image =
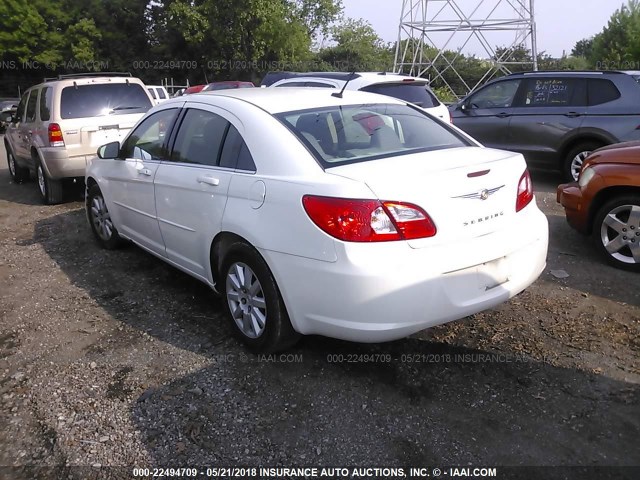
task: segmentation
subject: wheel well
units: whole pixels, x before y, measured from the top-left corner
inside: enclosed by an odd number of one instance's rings
[[[88,189],[92,187],[92,186],[97,184],[96,180],[91,177],[88,177],[86,181],[86,188]]]
[[[38,152],[36,148],[32,146],[31,149],[31,153],[32,159],[37,160],[39,160],[39,156]]]
[[[213,240],[210,249],[210,258],[213,281],[217,284],[221,266],[222,266],[222,262],[229,248],[233,243],[240,242],[246,243],[248,245],[252,244],[244,238],[236,234],[229,232],[219,232]]]
[[[577,147],[578,145],[588,143],[596,143],[601,146],[605,146],[611,144],[611,142],[603,138],[590,136],[591,137],[582,137],[576,138],[567,143],[563,148],[561,152],[560,159],[561,165],[562,165],[570,151]]]
[[[588,234],[592,234],[593,222],[597,213],[604,204],[614,198],[620,196],[634,194],[640,194],[640,188],[631,186],[612,186],[614,187],[609,187],[598,192],[591,202],[588,218]]]

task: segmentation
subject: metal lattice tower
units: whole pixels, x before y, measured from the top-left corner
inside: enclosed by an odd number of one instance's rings
[[[511,66],[525,64],[537,71],[537,50],[534,0],[403,0],[403,4],[395,55],[395,72],[430,78],[432,82],[438,80],[445,85],[459,98],[499,74],[509,74]],[[472,53],[482,59],[486,72],[476,84],[465,79],[456,64],[469,49],[476,49]],[[514,61],[511,57],[515,50],[530,45],[533,62]],[[466,91],[456,91],[445,77],[445,72],[449,78],[457,78]],[[447,50],[456,53],[453,57],[444,54]],[[496,45],[503,45],[505,50],[496,51]],[[508,32],[513,34],[512,41]]]

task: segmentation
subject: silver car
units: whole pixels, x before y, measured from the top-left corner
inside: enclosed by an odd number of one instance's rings
[[[31,172],[35,174],[42,199],[47,204],[60,203],[63,198],[64,179],[84,177],[87,161],[94,156],[97,148],[104,143],[122,140],[138,120],[152,105],[152,100],[142,81],[129,75],[107,74],[63,75],[29,88],[22,97],[15,114],[11,116],[4,140],[10,176],[17,184],[29,180]]]

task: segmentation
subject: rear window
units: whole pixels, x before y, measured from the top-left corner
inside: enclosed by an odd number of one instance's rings
[[[95,84],[64,87],[61,94],[61,119],[67,119],[101,116],[119,114],[144,113],[152,106],[148,96],[143,87],[136,83],[114,83],[110,84]]]
[[[433,150],[470,146],[468,142],[454,130],[430,117],[418,109],[407,105],[367,104],[351,106],[340,106],[284,113],[276,115],[309,149],[323,167],[329,167]]]
[[[440,102],[424,83],[416,82],[398,83],[400,84],[387,83],[370,85],[359,90],[390,96],[409,102],[424,108],[431,108],[439,106]]]

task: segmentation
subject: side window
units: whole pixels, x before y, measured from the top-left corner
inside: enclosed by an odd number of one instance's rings
[[[594,106],[606,103],[619,99],[621,96],[620,92],[617,88],[614,83],[609,80],[603,79],[588,79],[588,102],[589,106]]]
[[[17,122],[22,122],[24,118],[24,114],[26,109],[27,101],[29,96],[29,92],[26,92],[22,97],[17,108],[16,114],[15,119],[16,117]]]
[[[489,85],[470,97],[468,103],[471,108],[478,108],[482,109],[491,108],[506,108],[511,107],[521,82],[519,79],[502,81]]]
[[[129,136],[125,142],[122,149],[122,153],[125,158],[134,158],[144,160],[158,160],[166,158],[165,140],[177,115],[178,109],[168,109],[155,113],[143,121]]]
[[[583,81],[575,78],[557,78],[532,78],[527,80],[523,94],[523,106],[540,107],[584,106],[586,102]]]
[[[167,97],[163,88],[159,88],[157,92],[160,99],[166,99]]]
[[[53,89],[50,87],[46,87],[42,89],[40,96],[39,108],[40,118],[41,121],[50,121],[50,116],[52,100],[51,94]]]
[[[36,118],[37,103],[39,90],[32,90],[27,104],[25,122],[34,122]]]
[[[154,100],[158,99],[157,98],[156,96],[155,89],[153,88],[148,88],[148,90]]]
[[[225,119],[211,112],[191,108],[187,112],[180,126],[176,139],[171,157],[171,161],[206,165],[217,166],[223,139],[227,131],[229,124]]]
[[[234,168],[240,170],[256,172],[256,168],[255,164],[246,144],[237,129],[231,125],[227,134],[221,154],[220,167]]]

